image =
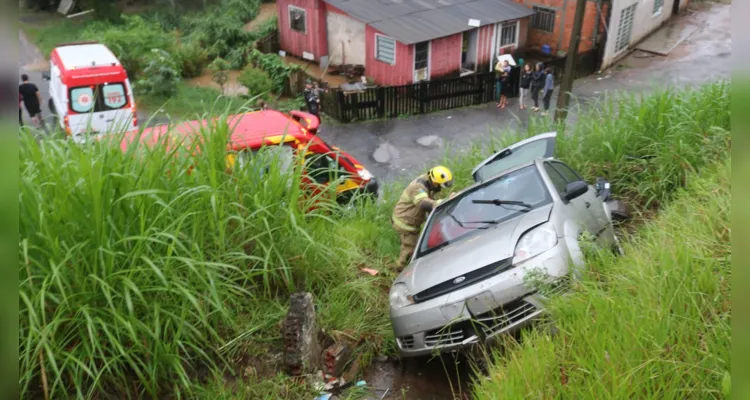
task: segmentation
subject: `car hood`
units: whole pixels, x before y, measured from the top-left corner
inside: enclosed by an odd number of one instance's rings
[[[407,283],[410,293],[415,294],[446,281],[466,274],[476,269],[481,268],[498,261],[512,257],[517,243],[523,233],[532,228],[549,220],[553,204],[549,204],[484,230],[483,230],[418,259],[407,267],[395,281]]]

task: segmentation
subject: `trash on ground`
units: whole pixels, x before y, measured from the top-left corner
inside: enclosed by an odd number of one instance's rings
[[[358,381],[355,385],[355,386],[360,387],[362,387],[366,385],[366,381],[362,380],[363,381]]]
[[[365,272],[373,276],[376,276],[379,272],[380,271],[372,269],[366,268],[362,268],[361,271]]]

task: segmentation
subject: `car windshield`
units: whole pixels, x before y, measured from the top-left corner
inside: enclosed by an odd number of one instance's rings
[[[545,205],[550,203],[552,199],[535,165],[531,165],[498,177],[461,195],[444,206],[437,209],[426,225],[424,234],[418,248],[418,257],[422,256],[447,245],[461,240],[482,229],[488,228],[494,223],[500,223],[517,215]],[[486,204],[474,204],[475,200],[500,200],[522,202],[530,206],[504,204],[500,205]]]

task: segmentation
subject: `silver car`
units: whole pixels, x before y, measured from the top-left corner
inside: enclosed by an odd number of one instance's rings
[[[544,298],[528,278],[533,275],[553,284],[566,278],[584,265],[579,239],[587,231],[599,245],[611,248],[618,245],[607,204],[596,189],[587,183],[566,164],[553,158],[556,134],[552,132],[532,137],[496,153],[474,169],[473,176],[476,183],[434,209],[427,219],[410,263],[396,279],[390,291],[390,315],[401,357],[412,357],[451,351],[519,329],[542,313]]]

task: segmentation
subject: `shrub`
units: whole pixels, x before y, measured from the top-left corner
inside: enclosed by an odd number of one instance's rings
[[[143,94],[152,95],[160,97],[169,97],[175,94],[177,90],[177,85],[180,80],[181,73],[179,65],[170,54],[165,51],[158,49],[153,49],[147,59],[147,64],[144,70],[143,77],[136,82],[136,90]]]
[[[181,63],[182,67],[182,76],[185,78],[191,78],[199,76],[202,72],[204,68],[208,63],[208,52],[196,41],[188,41],[180,45],[177,50],[177,57]]]
[[[225,60],[221,58],[217,58],[207,66],[212,73],[212,79],[216,84],[220,86],[222,94],[224,93],[224,85],[226,84],[228,77],[228,72],[230,68],[229,63]]]
[[[231,69],[235,70],[239,70],[243,68],[247,63],[247,47],[238,47],[229,51],[226,57],[226,59],[229,64]]]
[[[273,91],[276,93],[282,93],[291,74],[295,71],[300,69],[300,67],[294,64],[285,64],[281,58],[281,57],[275,54],[265,54],[254,48],[249,55],[249,62],[254,66],[266,72],[271,78],[273,85]]]
[[[93,24],[86,28],[81,36],[83,40],[96,40],[106,45],[120,60],[130,76],[138,78],[145,66],[147,55],[151,53],[151,49],[160,49],[172,55],[175,51],[176,35],[163,32],[157,25],[147,23],[142,17],[123,15],[124,24],[117,25],[105,24]]]
[[[238,79],[241,84],[248,89],[249,94],[252,96],[256,95],[260,96],[264,96],[272,90],[273,84],[267,73],[254,67],[248,66],[242,72]]]
[[[222,0],[220,7],[221,12],[237,16],[241,22],[246,23],[255,19],[259,12],[260,8],[260,0]]]

